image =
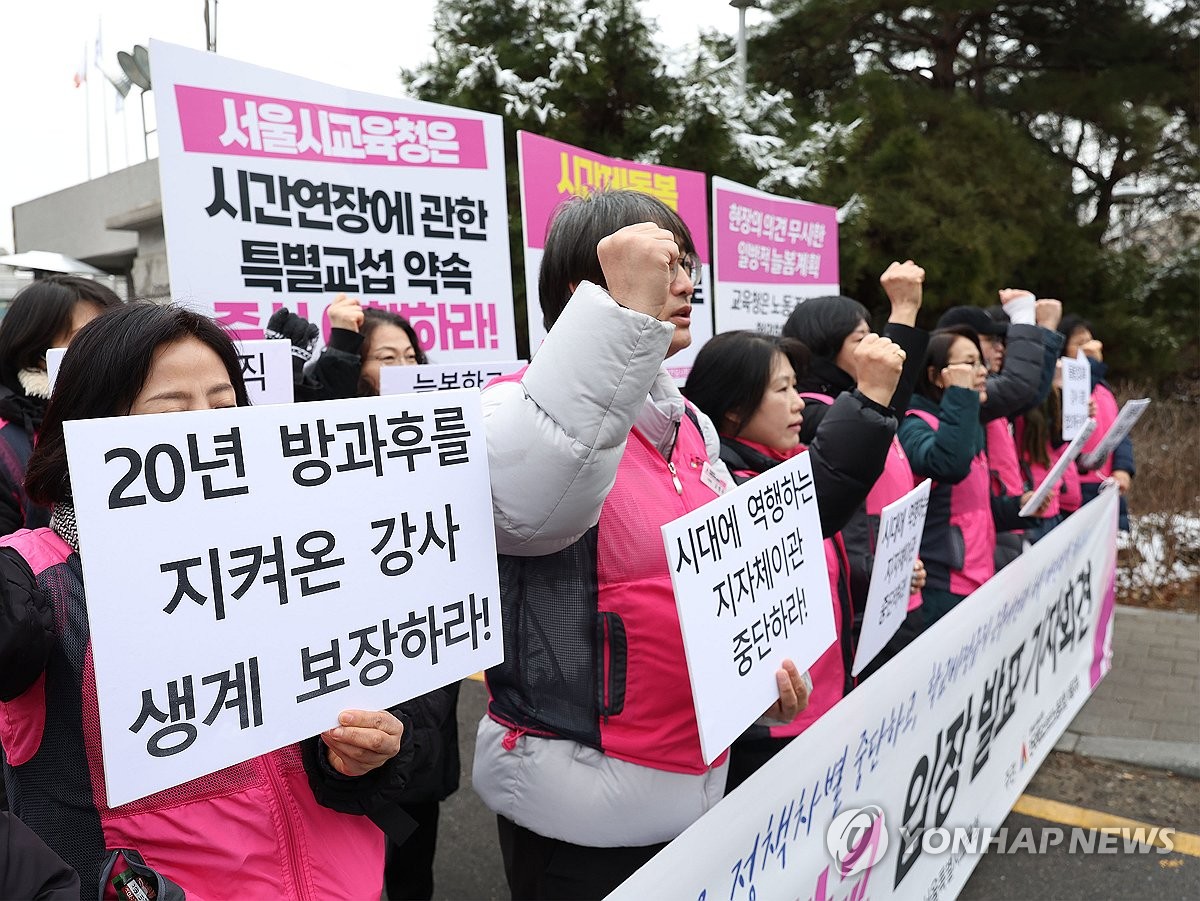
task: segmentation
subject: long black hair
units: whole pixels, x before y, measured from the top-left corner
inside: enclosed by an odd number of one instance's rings
[[[103,309],[121,306],[122,300],[106,286],[89,279],[67,275],[51,275],[33,282],[17,294],[0,324],[0,382],[17,396],[25,393],[17,374],[24,369],[37,368],[44,363],[45,355],[56,337],[69,328],[76,304],[87,301]]]
[[[806,370],[809,359],[808,349],[796,339],[768,335],[750,331],[732,331],[717,334],[703,346],[697,355],[682,393],[711,419],[720,433],[734,437],[758,410],[768,386],[777,353],[783,353],[799,377]],[[730,423],[737,424],[731,433]]]
[[[28,497],[45,506],[68,499],[71,493],[63,426],[64,421],[127,415],[149,376],[155,352],[159,347],[194,337],[216,352],[229,376],[238,406],[249,405],[237,352],[227,333],[209,317],[178,306],[137,301],[106,313],[82,327],[65,353],[35,449],[26,470],[25,487]]]
[[[363,307],[363,321],[359,328],[359,332],[362,336],[364,350],[370,343],[370,336],[379,325],[384,324],[394,325],[404,331],[410,341],[416,355],[416,362],[419,366],[429,363],[426,353],[419,343],[415,330],[409,321],[399,314],[385,309],[374,307]]]

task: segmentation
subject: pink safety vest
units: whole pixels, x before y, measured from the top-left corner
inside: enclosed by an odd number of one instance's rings
[[[1096,448],[1118,416],[1119,408],[1115,397],[1109,388],[1099,383],[1093,388],[1091,396],[1096,405],[1096,428],[1085,444],[1080,456],[1084,456]],[[1098,469],[1085,472],[1080,471],[1080,483],[1100,483],[1112,475],[1112,455],[1110,454]]]
[[[996,531],[991,509],[990,476],[986,454],[982,451],[973,458],[968,475],[957,484],[947,486],[934,482],[931,491],[950,490],[950,527],[960,531],[964,547],[964,563],[961,569],[950,571],[950,593],[968,596],[995,574],[993,553],[996,542]],[[934,414],[923,410],[910,409],[906,414],[922,419],[936,431],[941,423]],[[926,531],[931,527],[927,520]]]
[[[898,437],[893,436],[882,474],[868,494],[865,503],[868,516],[880,516],[884,507],[900,499],[914,487],[915,481],[912,469]],[[833,404],[834,398],[824,394],[806,392],[801,394],[803,398],[815,400],[828,406]],[[922,605],[922,597],[919,591],[910,594],[907,609],[910,613]]]
[[[231,896],[309,899],[378,897],[381,889],[385,836],[367,817],[340,813],[316,803],[296,744],[116,808],[107,806],[94,673],[89,641],[82,674],[82,735],[88,772],[61,772],[64,783],[89,782],[105,848],[139,850],[147,865],[181,886],[194,901]],[[0,702],[0,737],[10,766],[21,767],[41,751],[48,719],[60,720],[65,712],[47,710],[46,673],[11,703]],[[39,579],[48,568],[62,566],[74,552],[52,529],[22,530],[0,540],[0,545],[17,549]],[[56,608],[56,633],[61,637],[67,625],[61,621],[65,605],[50,592]],[[117,898],[110,882],[105,897]],[[71,623],[72,629],[86,628],[86,624]]]

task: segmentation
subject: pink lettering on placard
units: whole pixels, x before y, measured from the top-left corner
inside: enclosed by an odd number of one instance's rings
[[[342,108],[293,100],[258,96],[182,85],[175,86],[184,150],[192,152],[418,168],[487,169],[487,158],[483,122],[476,119]]]

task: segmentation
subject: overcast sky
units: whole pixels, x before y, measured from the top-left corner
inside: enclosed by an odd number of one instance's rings
[[[108,70],[119,75],[116,53],[155,38],[203,50],[205,43],[202,0],[2,0],[0,6],[0,95],[4,97],[0,144],[0,248],[13,248],[11,206],[143,160],[138,90],[133,88],[122,114],[114,110],[116,95],[94,64],[96,36],[102,37],[102,61]],[[390,95],[398,93],[397,71],[430,58],[434,0],[220,0],[218,7],[218,52],[223,55],[359,91]],[[657,20],[659,39],[670,48],[694,41],[701,26],[736,32],[737,12],[724,0],[642,0],[645,11]],[[77,89],[72,81],[88,62],[88,81]],[[750,23],[763,14],[750,11]],[[152,117],[152,94],[146,107]]]

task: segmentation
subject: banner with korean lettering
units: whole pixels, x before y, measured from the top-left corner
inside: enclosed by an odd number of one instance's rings
[[[774,673],[788,657],[804,672],[837,638],[810,456],[805,452],[757,476],[702,507],[667,524],[662,529],[687,660],[703,758],[710,764],[780,697]]]
[[[322,339],[328,338],[327,305],[341,292],[407,317],[429,357],[441,362],[514,358],[516,353],[501,119],[494,115],[430,103],[355,92],[153,40],[151,44],[160,153],[160,179],[172,297],[211,315],[241,338],[260,338],[272,312],[284,306],[320,326]]]
[[[479,391],[460,391],[78,421],[65,426],[87,599],[108,800],[116,806],[330,729],[344,708],[379,710],[496,664],[503,656],[487,459]]]
[[[699,348],[712,336],[711,294],[707,196],[704,173],[614,158],[523,131],[518,131],[518,169],[521,198],[528,323],[531,353],[535,353],[546,334],[538,293],[538,276],[550,220],[561,202],[605,189],[630,189],[652,195],[677,212],[690,231],[704,270],[692,297],[691,346],[668,359],[665,367],[678,382],[684,381]]]
[[[1000,824],[1066,727],[1110,668],[1115,579],[1117,491],[1105,491],[993,578],[846,697],[614,892],[610,899],[672,898],[747,901],[757,898],[876,899],[889,897],[932,900],[956,898]],[[963,838],[952,846],[946,836],[961,826]]]
[[[714,303],[716,332],[744,329],[778,335],[791,312],[803,298],[839,294],[838,227],[835,208],[776,196],[716,176],[712,178],[714,247]]]

